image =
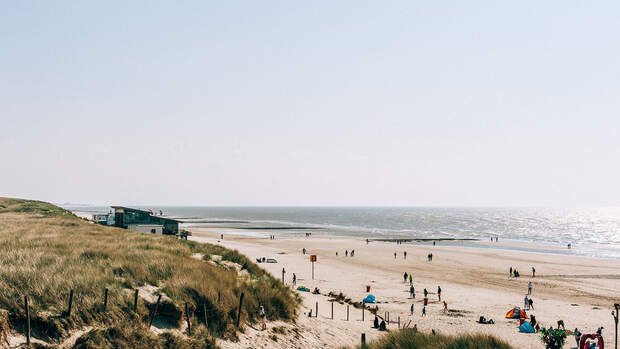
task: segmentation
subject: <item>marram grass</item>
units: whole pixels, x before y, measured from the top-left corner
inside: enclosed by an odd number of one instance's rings
[[[24,296],[28,296],[30,301],[32,332],[34,336],[48,342],[59,342],[73,330],[88,326],[111,330],[89,334],[92,340],[104,338],[106,333],[117,342],[124,334],[141,335],[137,327],[147,323],[149,311],[142,301],[137,312],[133,312],[133,289],[147,284],[159,287],[181,310],[188,301],[193,323],[203,323],[202,304],[206,304],[209,328],[200,333],[223,338],[235,338],[237,331],[234,322],[241,292],[245,293],[241,324],[256,319],[259,303],[264,306],[268,319],[293,320],[299,299],[293,292],[238,252],[209,244],[200,244],[171,237],[148,234],[92,224],[59,207],[38,201],[0,198],[0,310],[8,310],[10,327],[21,333],[25,319]],[[206,262],[212,254],[222,255],[224,259],[241,264],[249,273],[249,278],[240,278],[235,270],[226,270]],[[71,317],[64,316],[71,288],[75,291]],[[155,341],[155,346],[177,339],[152,336],[147,330],[147,339]],[[103,310],[103,296],[105,287],[109,289],[109,301],[107,311]],[[204,256],[203,260],[192,258],[197,252]],[[88,342],[81,341],[81,347],[88,347]]]
[[[514,349],[508,343],[493,336],[481,334],[449,336],[438,334],[433,335],[414,331],[410,329],[406,329],[387,333],[378,339],[371,342],[365,347],[368,349]],[[361,348],[360,345],[354,348]]]

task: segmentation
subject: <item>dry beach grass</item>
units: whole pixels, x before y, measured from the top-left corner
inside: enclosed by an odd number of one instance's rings
[[[83,347],[88,347],[88,339],[97,341],[99,347],[112,346],[110,338],[129,333],[135,338],[163,343],[162,337],[154,338],[150,331],[128,330],[138,324],[148,323],[149,311],[142,301],[137,312],[133,311],[133,290],[144,285],[154,285],[171,300],[172,305],[182,315],[184,302],[189,302],[193,323],[203,322],[202,305],[207,305],[208,329],[195,328],[194,336],[202,336],[206,347],[210,346],[211,336],[235,339],[237,332],[234,322],[241,292],[245,293],[242,323],[255,321],[259,304],[264,305],[268,319],[292,320],[299,301],[291,291],[239,253],[215,245],[198,243],[92,224],[75,216],[71,213],[48,203],[26,200],[0,198],[0,250],[1,254],[0,309],[8,310],[8,322],[14,333],[22,332],[25,319],[24,296],[29,296],[33,337],[48,343],[60,343],[73,330],[93,325],[100,328],[120,328],[124,330],[92,333],[77,341]],[[220,255],[222,260],[239,264],[243,272],[208,261],[212,255]],[[66,316],[68,295],[73,288],[75,294],[72,315]],[[182,323],[180,315],[165,324],[173,329]],[[109,303],[107,309],[103,310],[103,296],[105,288],[109,288]],[[182,336],[181,341],[196,340]],[[146,335],[134,337],[137,332]],[[194,312],[196,305],[202,308]]]

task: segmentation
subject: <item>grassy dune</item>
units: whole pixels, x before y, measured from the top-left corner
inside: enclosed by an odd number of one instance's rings
[[[472,335],[448,336],[437,334],[435,335],[416,332],[409,329],[389,333],[370,343],[365,347],[368,349],[434,349],[438,348],[445,349],[513,349],[509,344],[493,336],[480,334]],[[355,348],[361,348],[360,346]]]
[[[256,319],[259,304],[264,305],[268,319],[292,320],[299,300],[291,291],[238,252],[207,244],[199,244],[165,236],[159,236],[91,224],[58,207],[39,201],[0,198],[0,308],[9,311],[9,324],[14,331],[22,332],[25,316],[23,301],[25,294],[30,298],[33,335],[48,342],[58,342],[67,336],[70,330],[93,325],[101,329],[86,335],[78,341],[79,347],[119,347],[118,343],[128,339],[128,347],[137,346],[133,340],[153,341],[151,347],[169,347],[170,340],[197,348],[196,340],[211,348],[210,337],[235,338],[237,330],[234,325],[240,292],[245,292],[242,323]],[[194,338],[156,337],[140,328],[147,322],[149,310],[142,302],[136,312],[132,312],[133,289],[144,285],[155,285],[181,310],[188,301],[193,324],[203,323],[202,304],[206,304],[208,316],[208,328],[196,328]],[[227,270],[207,262],[213,254],[221,255],[222,259],[240,264],[250,274],[241,278],[235,270]],[[75,293],[72,317],[63,316],[71,288]],[[107,311],[102,310],[104,288],[109,288],[109,302]],[[195,304],[200,306],[199,313],[194,315]],[[204,256],[202,260],[194,257],[198,254]],[[179,344],[171,347],[184,347]]]

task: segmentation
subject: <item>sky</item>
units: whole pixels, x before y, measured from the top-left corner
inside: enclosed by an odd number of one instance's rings
[[[0,196],[31,198],[61,203],[268,206],[620,206],[620,1],[235,1],[60,1],[0,1]]]

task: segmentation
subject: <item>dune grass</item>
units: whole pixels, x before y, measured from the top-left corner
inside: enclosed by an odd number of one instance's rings
[[[15,199],[0,198],[0,308],[9,311],[9,326],[21,333],[25,317],[23,298],[27,295],[30,300],[33,335],[49,342],[57,342],[68,335],[70,330],[89,325],[119,330],[89,334],[91,342],[106,337],[109,342],[128,334],[135,335],[141,333],[134,325],[147,323],[149,311],[143,302],[133,313],[133,288],[145,285],[158,286],[182,311],[185,301],[189,303],[193,323],[203,322],[202,303],[207,307],[208,328],[203,334],[226,338],[235,338],[237,331],[234,322],[241,292],[245,293],[241,322],[256,320],[259,303],[263,305],[268,319],[293,320],[299,298],[277,280],[239,253],[215,245],[195,243],[167,236],[159,236],[92,224],[77,217],[70,212],[45,202]],[[227,270],[207,262],[213,254],[221,255],[222,259],[238,263],[249,273],[247,277],[240,277],[235,270]],[[71,317],[64,316],[70,289],[74,289],[74,302]],[[109,302],[107,310],[103,310],[103,296],[105,287],[109,289]],[[161,337],[147,336],[157,346],[165,342]],[[194,258],[197,254],[204,256],[202,260]],[[194,313],[195,305],[201,307]]]
[[[508,343],[489,335],[478,334],[470,335],[448,336],[437,334],[435,335],[416,332],[410,329],[406,329],[388,333],[376,340],[370,343],[365,347],[368,349],[434,349],[438,348],[445,349],[514,349]],[[361,348],[360,345],[355,348]]]

